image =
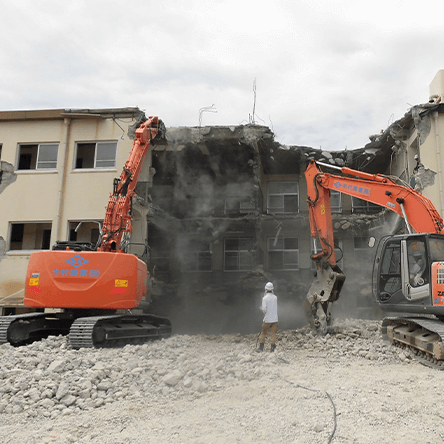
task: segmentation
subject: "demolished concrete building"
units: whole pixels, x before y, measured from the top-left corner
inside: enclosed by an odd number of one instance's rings
[[[292,327],[304,322],[301,305],[312,278],[312,243],[310,239],[304,172],[308,159],[312,158],[336,165],[345,165],[371,172],[387,171],[391,151],[384,148],[347,151],[335,153],[297,146],[284,146],[276,142],[270,128],[254,125],[228,127],[167,128],[167,143],[153,144],[138,184],[133,216],[136,220],[133,236],[143,242],[147,237],[150,251],[148,265],[153,281],[153,311],[171,318],[177,331],[233,331],[244,332],[256,330],[261,316],[258,310],[264,285],[268,280],[274,281],[282,308],[281,325]],[[23,311],[23,292],[27,262],[33,250],[50,248],[57,240],[78,240],[94,242],[98,235],[98,223],[103,220],[105,205],[118,171],[118,164],[123,165],[130,148],[135,125],[146,117],[140,110],[132,108],[103,110],[60,110],[0,113],[2,141],[2,188],[0,206],[9,210],[1,216],[0,305],[3,314]],[[341,265],[350,277],[359,260],[368,259],[366,240],[371,229],[381,225],[381,208],[334,192],[333,207],[338,250],[344,251]],[[369,282],[371,266],[369,261],[368,285],[343,297],[342,311],[369,316],[373,308]],[[88,148],[93,155],[100,149],[107,160],[104,166],[87,156]],[[74,231],[79,221],[83,221],[81,230]],[[21,196],[23,205],[17,205],[17,196]]]
[[[331,152],[300,146],[284,146],[276,142],[270,128],[253,125],[234,127],[172,128],[167,129],[168,144],[154,148],[152,156],[152,183],[149,190],[150,208],[149,217],[150,270],[153,277],[155,301],[166,305],[174,325],[184,331],[228,331],[253,331],[261,315],[255,312],[260,304],[264,284],[269,280],[274,283],[281,308],[280,324],[288,327],[305,322],[302,315],[302,303],[313,278],[313,266],[310,256],[314,252],[310,233],[304,173],[309,159],[313,158],[335,166],[347,166],[372,173],[388,171],[391,160],[391,140],[379,140],[377,149],[373,146],[351,151]],[[337,313],[370,317],[379,315],[371,296],[371,276],[373,253],[368,247],[369,234],[394,229],[396,216],[379,206],[332,191],[333,215],[339,262],[350,281],[335,309]],[[353,277],[358,277],[359,286]]]
[[[432,102],[412,107],[403,117],[376,135],[361,149],[330,152],[303,146],[286,146],[278,143],[269,127],[255,125],[166,128],[167,143],[154,144],[144,166],[136,192],[134,237],[149,244],[147,263],[153,282],[152,312],[171,318],[175,332],[185,333],[255,332],[261,322],[260,303],[265,282],[273,281],[279,299],[281,328],[295,328],[306,323],[301,306],[313,278],[312,253],[304,172],[310,157],[328,164],[397,176],[429,197],[442,215],[444,204],[440,149],[444,133],[443,76],[441,70],[431,86]],[[27,309],[22,304],[26,265],[33,250],[49,248],[58,239],[94,241],[98,235],[97,222],[101,222],[114,177],[118,175],[131,147],[134,128],[145,116],[137,107],[105,110],[74,110],[16,111],[0,113],[0,144],[2,178],[0,189],[0,307],[1,315]],[[341,297],[333,308],[333,316],[380,317],[371,294],[371,276],[374,251],[368,248],[369,235],[381,236],[403,230],[403,224],[394,213],[370,203],[332,192],[332,210],[339,265],[348,276]],[[103,149],[105,164],[96,163],[94,154]],[[77,234],[74,229],[78,221],[86,221]],[[21,204],[17,206],[17,196],[21,196]]]

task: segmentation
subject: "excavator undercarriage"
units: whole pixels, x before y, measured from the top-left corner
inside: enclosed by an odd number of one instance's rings
[[[154,339],[168,338],[171,334],[171,324],[168,319],[149,314],[130,314],[88,315],[88,313],[62,312],[64,313],[31,313],[0,317],[0,344],[9,343],[14,346],[25,345],[52,335],[67,335],[71,347],[75,349],[93,347],[100,348],[139,343]]]
[[[437,318],[429,317],[418,317],[390,317],[384,318],[382,325],[382,332],[383,338],[389,341],[393,344],[402,348],[406,348],[412,352],[417,358],[426,363],[444,368],[444,323]]]

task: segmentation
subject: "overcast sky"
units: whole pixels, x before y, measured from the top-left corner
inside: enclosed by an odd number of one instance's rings
[[[167,126],[198,126],[201,108],[214,106],[215,112],[201,113],[202,125],[235,125],[248,123],[252,120],[271,127],[279,142],[288,145],[303,145],[330,150],[352,149],[365,146],[369,135],[377,133],[399,118],[413,105],[428,102],[430,83],[439,69],[444,69],[444,29],[442,25],[442,9],[436,1],[286,0],[259,1],[245,0],[163,0],[152,1],[78,0],[62,1],[2,0],[1,5],[0,88],[0,110],[67,108],[139,107],[149,115],[158,115]]]

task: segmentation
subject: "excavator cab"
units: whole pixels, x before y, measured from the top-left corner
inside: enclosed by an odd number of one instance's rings
[[[383,311],[390,312],[397,312],[433,314],[444,317],[444,236],[439,234],[407,234],[395,236],[387,236],[381,239],[378,248],[375,259],[373,273],[373,287],[375,299]]]

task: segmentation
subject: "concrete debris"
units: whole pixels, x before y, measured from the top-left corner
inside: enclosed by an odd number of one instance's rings
[[[9,185],[16,181],[17,177],[16,173],[15,173],[13,165],[9,163],[4,161],[0,161],[0,193]]]
[[[345,163],[343,159],[339,157],[338,156],[335,160],[335,162],[338,166],[342,167],[345,166]]]
[[[70,349],[65,336],[54,337],[15,349],[8,344],[0,345],[0,414],[23,414],[28,417],[46,417],[53,418],[95,409],[119,401],[148,399],[154,403],[163,400],[173,400],[180,397],[195,398],[206,392],[216,392],[262,376],[264,355],[255,353],[257,335],[237,335],[197,336],[177,335],[165,340],[152,342],[141,345],[128,345],[121,349]],[[359,320],[336,320],[333,334],[321,338],[313,335],[309,327],[279,332],[277,352],[265,358],[275,360],[293,350],[312,350],[317,353],[327,353],[329,359],[347,356],[353,356],[383,362],[393,362],[399,358],[395,349],[383,343],[380,334],[380,322]]]
[[[412,117],[416,128],[419,134],[419,142],[421,146],[429,135],[431,130],[431,118],[430,113],[426,112],[430,107],[426,105],[421,106],[420,105],[412,107],[411,112]]]
[[[415,172],[414,177],[415,182],[414,187],[417,192],[422,192],[426,187],[434,185],[435,181],[435,177],[437,173],[427,168],[427,169],[422,166]]]

